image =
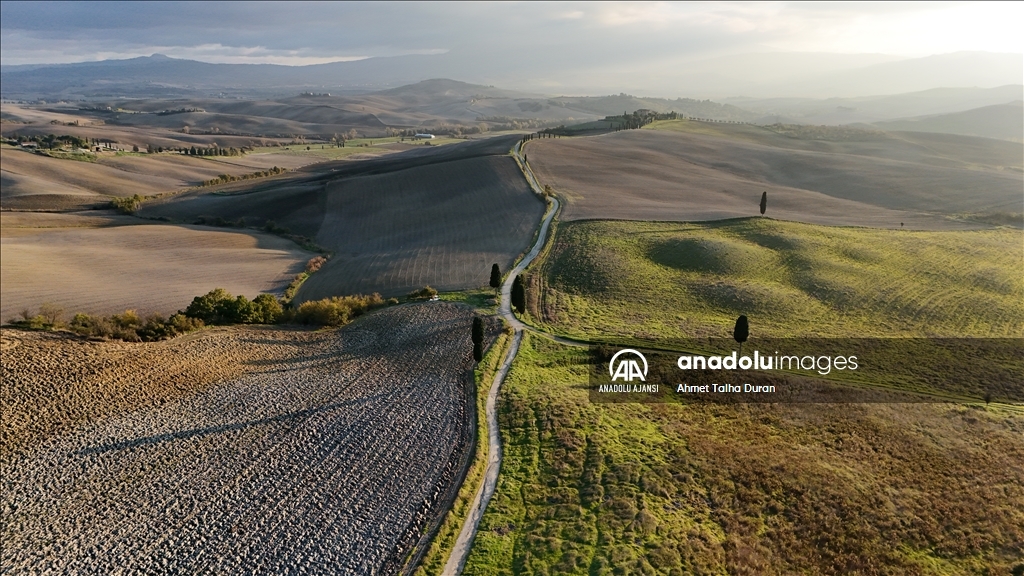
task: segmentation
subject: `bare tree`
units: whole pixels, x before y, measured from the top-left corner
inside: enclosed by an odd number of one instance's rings
[[[45,302],[40,307],[40,315],[44,317],[47,323],[51,325],[56,325],[62,321],[64,316],[64,308],[50,302]]]

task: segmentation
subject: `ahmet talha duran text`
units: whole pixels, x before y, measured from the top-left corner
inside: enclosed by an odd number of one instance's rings
[[[775,393],[777,388],[773,385],[753,385],[746,383],[741,385],[737,384],[714,384],[698,385],[678,384],[676,391],[678,393],[702,394],[713,393]]]

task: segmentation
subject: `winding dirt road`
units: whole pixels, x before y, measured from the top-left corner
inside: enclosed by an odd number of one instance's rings
[[[511,309],[511,291],[514,280],[538,255],[546,242],[550,225],[560,205],[558,199],[551,196],[548,209],[541,223],[540,229],[533,247],[508,274],[501,288],[500,314],[515,330],[512,342],[490,387],[485,407],[488,436],[489,455],[483,481],[476,494],[462,529],[442,572],[442,576],[456,576],[462,572],[483,514],[495,491],[502,458],[501,441],[496,412],[496,401],[501,386],[517,354],[526,326],[516,318]],[[522,156],[522,141],[512,148],[528,182],[536,193],[543,194],[542,189]]]

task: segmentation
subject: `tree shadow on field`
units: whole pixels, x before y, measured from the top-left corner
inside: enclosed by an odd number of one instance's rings
[[[240,430],[277,423],[289,423],[305,419],[317,414],[364,404],[371,404],[375,401],[387,397],[389,393],[381,393],[370,396],[338,402],[255,420],[180,431],[161,434],[111,443],[80,450],[73,454],[80,456],[89,456],[178,440],[185,440],[227,432]]]

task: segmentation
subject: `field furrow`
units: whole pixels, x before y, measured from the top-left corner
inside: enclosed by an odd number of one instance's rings
[[[42,573],[219,573],[223,572],[373,574],[395,570],[432,518],[441,513],[460,476],[471,438],[465,397],[472,378],[469,311],[443,302],[390,308],[368,316],[335,333],[309,333],[290,355],[257,362],[243,373],[166,403],[102,417],[32,442],[4,456],[2,552],[0,571]],[[32,378],[32,372],[5,365],[5,380]],[[31,363],[32,354],[18,358]]]

